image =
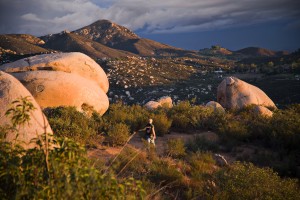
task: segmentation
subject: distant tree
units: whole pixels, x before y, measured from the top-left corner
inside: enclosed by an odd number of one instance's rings
[[[213,50],[220,50],[222,48],[218,45],[212,45],[211,48]]]

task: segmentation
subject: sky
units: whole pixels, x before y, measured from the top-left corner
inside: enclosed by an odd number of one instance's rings
[[[182,48],[196,50],[204,48],[208,48],[212,45],[220,45],[231,50],[235,50],[251,46],[262,47],[274,50],[283,50],[294,51],[300,48],[300,0],[0,0],[0,34],[19,33],[31,34],[37,36],[60,32],[64,30],[75,30],[92,23],[100,19],[107,19],[124,26],[136,32],[139,36],[155,40],[163,43]]]

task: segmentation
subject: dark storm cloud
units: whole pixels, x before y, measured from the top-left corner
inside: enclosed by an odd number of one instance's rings
[[[73,30],[89,24],[99,19],[108,19],[135,30],[142,29],[146,32],[161,33],[187,32],[220,29],[277,20],[285,19],[289,23],[285,25],[289,28],[299,28],[300,20],[300,1],[296,0],[146,0],[104,0],[100,1],[94,0],[0,0],[1,16],[0,33],[28,33],[36,35],[59,32],[66,29]]]

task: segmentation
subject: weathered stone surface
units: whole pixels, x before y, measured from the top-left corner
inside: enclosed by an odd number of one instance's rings
[[[108,78],[102,68],[92,59],[86,55],[78,52],[73,52],[69,53],[59,53],[38,55],[16,61],[12,63],[8,63],[1,66],[0,70],[10,73],[20,72],[35,71],[43,70],[54,71],[60,71],[68,73],[75,74],[79,75],[87,79],[95,81],[103,90],[106,94],[107,93],[109,86]]]
[[[219,103],[214,101],[211,101],[209,102],[204,106],[209,107],[210,107],[214,109],[214,111],[225,112],[225,110]]]
[[[173,106],[171,97],[165,96],[163,97],[162,97],[157,101],[150,101],[145,104],[145,107],[150,110],[157,109],[159,107],[164,107],[171,108]]]
[[[105,113],[109,106],[108,98],[101,88],[93,81],[84,78],[78,75],[57,71],[32,71],[30,72],[13,73],[14,76],[23,83],[25,87],[29,90],[39,105],[43,108],[49,107],[64,106],[75,106],[81,112],[83,107],[87,105],[90,106],[95,110],[101,115]]]
[[[172,98],[168,96],[163,96],[165,97],[161,97],[157,102],[163,106],[170,108],[173,106]]]
[[[11,107],[11,103],[19,98],[23,97],[27,97],[32,103],[36,109],[30,112],[30,119],[29,124],[27,123],[18,127],[18,135],[17,139],[21,145],[27,148],[33,147],[35,143],[29,143],[33,138],[37,138],[38,135],[42,135],[45,131],[52,134],[52,131],[48,122],[46,118],[42,112],[41,109],[33,97],[30,93],[17,79],[10,75],[6,73],[0,71],[0,126],[4,127],[5,126],[12,126],[10,117],[5,116],[6,111]],[[16,132],[10,131],[6,136],[5,141],[13,141],[16,137]]]
[[[272,100],[261,90],[258,88],[234,77],[226,77],[220,84],[218,87],[217,92],[217,101],[225,108],[230,109],[237,108],[235,109],[240,109],[246,106],[254,104],[255,105],[261,105],[267,107],[276,107]]]
[[[255,106],[253,109],[253,110],[256,114],[261,115],[267,117],[271,117],[273,116],[273,112],[268,109],[268,108],[261,106],[257,105],[259,106]]]
[[[161,104],[155,101],[150,101],[146,103],[145,106],[147,109],[151,110],[156,109],[161,106]]]

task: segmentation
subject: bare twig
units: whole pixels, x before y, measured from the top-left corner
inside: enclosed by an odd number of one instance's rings
[[[134,132],[129,138],[123,146],[120,151],[114,158],[109,165],[105,171],[105,174],[107,172],[110,167],[111,167],[114,162],[118,157],[124,149],[125,147],[132,138],[137,132]]]

